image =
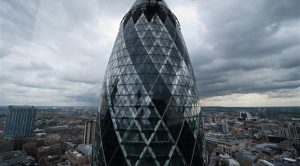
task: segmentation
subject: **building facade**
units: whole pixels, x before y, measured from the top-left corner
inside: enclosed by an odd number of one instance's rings
[[[21,151],[11,151],[9,152],[1,153],[0,156],[0,165],[3,166],[34,166],[38,166],[37,162],[36,161],[33,157],[26,154],[25,152]]]
[[[153,166],[165,165],[176,166],[198,166],[204,164],[203,142],[204,136],[202,128],[201,108],[197,105],[198,99],[195,80],[193,71],[186,46],[180,30],[180,26],[176,17],[170,10],[165,1],[151,0],[137,0],[133,6],[123,19],[120,26],[120,30],[114,45],[107,69],[103,85],[101,99],[99,106],[96,128],[96,134],[93,152],[93,165],[114,166],[132,165]]]
[[[83,154],[76,150],[69,150],[65,152],[65,153],[66,158],[69,162],[70,160],[71,166],[90,166],[90,162],[88,156],[83,155]]]
[[[94,121],[89,121],[85,123],[84,136],[84,142],[82,143],[87,144],[92,144],[94,142],[95,134],[95,130],[96,122]]]
[[[236,160],[241,164],[239,165],[246,166],[253,166],[257,159],[257,156],[250,151],[246,150],[240,150],[236,152],[236,157],[235,155]]]
[[[221,132],[225,134],[229,133],[229,126],[227,122],[220,122],[222,123],[218,123],[217,125],[219,132]]]
[[[259,159],[256,164],[256,166],[273,166],[275,165],[270,162],[266,160]]]
[[[20,139],[34,136],[34,125],[35,121],[36,111],[35,107],[31,106],[9,106],[9,111],[6,117],[6,122],[3,136],[6,138]]]
[[[7,139],[0,139],[0,153],[8,152],[13,150],[13,142],[11,140]]]

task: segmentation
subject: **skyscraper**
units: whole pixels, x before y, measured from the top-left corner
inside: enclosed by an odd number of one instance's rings
[[[194,75],[187,49],[180,31],[180,26],[176,17],[170,10],[165,1],[149,0],[137,0],[121,22],[120,29],[110,58],[105,77],[96,125],[96,134],[93,155],[93,164],[107,166],[132,166],[136,165],[147,166],[158,166],[162,165],[179,166],[198,166],[204,164],[203,141],[204,135],[202,130],[201,113],[200,107],[196,104],[198,100]]]
[[[3,136],[7,138],[19,139],[34,136],[34,126],[36,113],[36,109],[32,106],[8,106],[9,110],[7,115],[6,118],[6,122],[4,130],[4,134]]]
[[[87,144],[92,144],[93,140],[94,142],[95,134],[95,124],[96,124],[94,120],[90,121],[89,121],[85,123],[84,138],[84,142],[82,143]]]

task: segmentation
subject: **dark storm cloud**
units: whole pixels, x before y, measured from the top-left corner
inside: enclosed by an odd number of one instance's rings
[[[250,82],[243,81],[237,82],[239,81],[233,82],[229,81],[214,83],[206,86],[204,86],[209,88],[200,90],[201,93],[202,91],[202,95],[206,97],[221,96],[237,93],[245,94],[250,93],[263,93],[268,92],[275,91],[279,89],[284,89],[286,90],[291,89],[295,89],[299,87],[299,82],[295,81],[289,81],[272,83],[266,82],[257,82],[250,80],[248,81]],[[200,84],[201,86],[201,81]]]
[[[202,74],[197,80],[198,82],[198,88],[200,96],[203,98],[215,96],[219,96],[228,95],[236,93],[240,93],[244,94],[251,93],[263,93],[272,91],[280,89],[295,89],[300,87],[300,83],[299,79],[300,77],[299,73],[299,69],[294,69],[290,71],[286,70],[258,69],[259,70],[243,71],[231,71],[227,72],[217,71],[210,73],[202,72]],[[197,72],[196,70],[196,74],[201,74],[201,72]],[[278,77],[274,77],[275,74]]]
[[[232,0],[234,1],[199,1],[198,5],[200,18],[207,30],[206,34],[198,37],[203,38],[211,48],[202,48],[190,51],[195,73],[198,83],[199,94],[203,98],[214,96],[220,96],[238,93],[244,94],[251,93],[264,93],[281,89],[294,89],[300,87],[300,61],[299,57],[300,45],[300,34],[298,30],[300,27],[300,1],[296,0],[285,0],[278,2],[267,0],[261,1],[257,0],[244,2]],[[284,90],[279,93],[285,93]]]
[[[280,53],[283,50],[299,44],[299,36],[292,34],[288,34],[280,36],[275,35],[288,24],[294,22],[299,22],[300,10],[300,2],[296,0],[285,0],[275,3],[271,0],[260,1],[256,0],[245,3],[240,1],[232,0],[234,1],[228,1],[218,2],[218,5],[213,3],[206,4],[212,9],[208,13],[208,17],[204,20],[208,30],[208,41],[211,42],[215,49],[221,52],[223,56],[236,57],[244,56],[242,57],[253,58],[262,55],[271,55]],[[200,15],[203,14],[203,10],[199,10]],[[215,10],[213,5],[217,6]]]

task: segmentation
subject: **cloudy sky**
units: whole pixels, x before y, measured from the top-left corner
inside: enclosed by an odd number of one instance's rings
[[[197,80],[200,101],[202,105],[226,106],[300,106],[300,0],[250,0],[246,1],[236,0],[168,0],[168,4],[181,23],[181,27],[191,58]],[[104,75],[115,37],[116,37],[121,19],[131,6],[135,0],[55,0],[0,0],[0,10],[1,40],[0,47],[0,105],[15,104],[56,105],[97,105]]]

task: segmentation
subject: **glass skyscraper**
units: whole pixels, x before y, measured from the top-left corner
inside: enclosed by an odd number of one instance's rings
[[[172,13],[167,5],[164,1],[150,0],[137,0],[131,9],[124,17],[121,23],[119,32],[113,48],[107,69],[103,85],[101,99],[99,106],[96,128],[96,134],[93,153],[93,165],[98,166],[138,166],[200,166],[204,164],[203,142],[204,136],[202,128],[201,110],[197,103],[198,99],[197,95],[195,79],[193,71],[186,46],[180,30],[180,26],[176,16]]]
[[[20,139],[29,137],[33,137],[35,136],[34,131],[34,126],[36,114],[36,109],[32,106],[10,106],[8,107],[9,111],[6,117],[6,121],[3,135],[5,138]]]

